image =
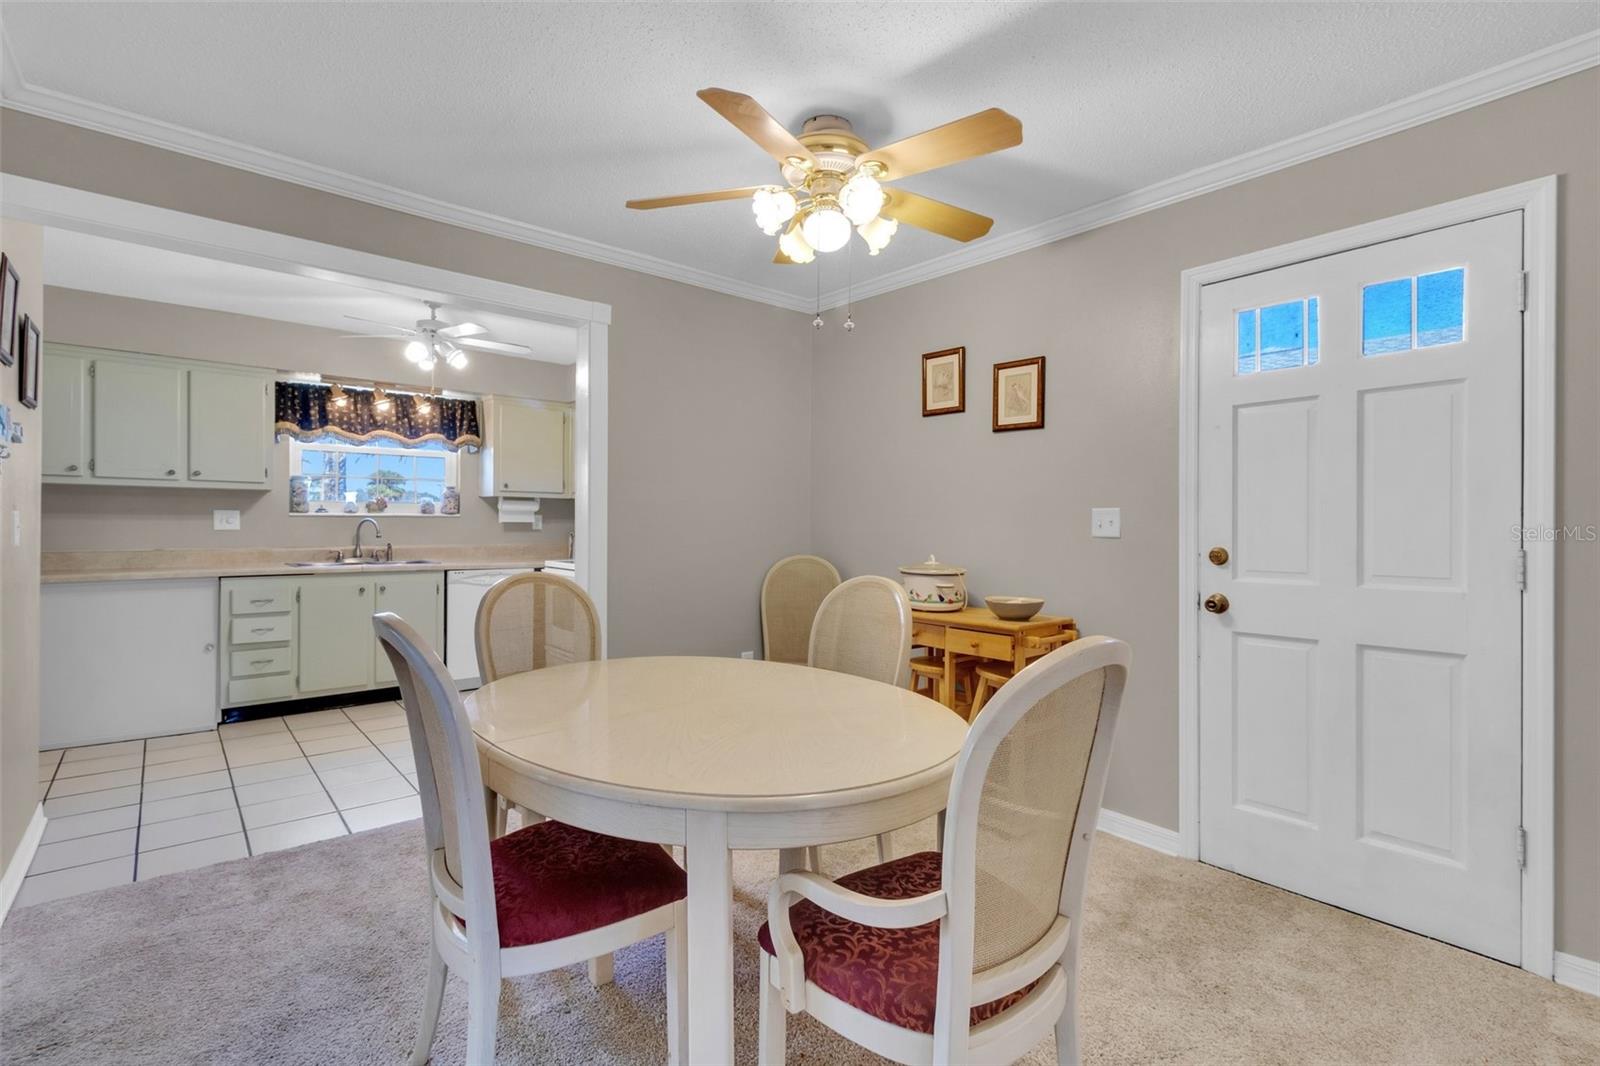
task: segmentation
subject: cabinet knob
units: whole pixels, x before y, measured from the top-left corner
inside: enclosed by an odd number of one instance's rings
[[[366,591],[366,586],[362,586],[358,588],[358,595],[364,595]]]
[[[191,477],[197,477],[201,476],[201,471],[197,469],[191,472]]]
[[[166,476],[176,476],[176,469],[170,469],[166,471]]]
[[[76,472],[80,469],[78,464],[70,464],[64,469],[68,472]]]
[[[504,482],[503,484],[503,488],[509,488],[509,482]]]
[[[379,594],[386,593],[386,585],[379,585],[378,589]]]
[[[215,643],[206,643],[203,649],[205,653],[212,653],[215,649]]]

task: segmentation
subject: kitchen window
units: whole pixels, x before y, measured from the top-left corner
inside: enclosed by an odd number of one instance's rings
[[[443,516],[459,512],[459,499],[448,512],[445,506],[446,489],[459,487],[459,453],[440,441],[427,441],[412,445],[387,442],[380,444],[351,444],[330,433],[310,441],[292,440],[290,446],[290,511],[300,515],[367,513]],[[384,501],[378,509],[368,506],[378,500]]]

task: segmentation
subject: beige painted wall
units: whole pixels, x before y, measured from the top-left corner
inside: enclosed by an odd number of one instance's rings
[[[43,549],[49,551],[328,546],[349,543],[356,519],[345,517],[293,516],[288,511],[289,440],[280,440],[274,448],[274,486],[267,492],[46,484],[43,491]],[[49,286],[43,295],[52,321],[51,341],[293,371],[308,371],[399,385],[423,385],[427,377],[402,358],[397,344],[339,339],[337,331],[265,319]],[[500,526],[493,502],[477,496],[479,456],[464,451],[460,453],[461,515],[428,517],[385,514],[380,520],[387,538],[397,546],[504,543],[537,546],[550,558],[564,557],[573,517],[572,501],[546,500],[544,529],[536,534],[525,525]],[[438,384],[470,392],[569,401],[573,398],[573,367],[477,352],[465,371],[445,371]],[[213,531],[212,509],[241,509],[240,532]]]
[[[1559,515],[1564,524],[1600,523],[1600,376],[1595,348],[1600,322],[1600,71],[1590,71],[1365,145],[925,284],[855,304],[852,336],[832,325],[820,335],[813,386],[814,547],[850,573],[882,572],[931,552],[969,567],[972,592],[1038,594],[1088,628],[1131,640],[1135,657],[1106,806],[1166,827],[1177,826],[1177,459],[1179,275],[1183,269],[1549,174],[1561,175]],[[1600,544],[1567,542],[1558,548],[1558,950],[1600,957]],[[990,431],[991,365],[1031,355],[1047,356],[1047,428],[996,435]],[[960,344],[968,346],[966,413],[922,419],[918,399],[919,353]],[[1122,507],[1122,540],[1089,538],[1092,506]]]
[[[19,366],[0,367],[0,403],[6,404],[24,429],[25,443],[11,446],[11,458],[0,461],[0,577],[0,872],[8,866],[38,804],[37,768],[39,697],[38,679],[39,539],[39,415],[19,404]],[[25,313],[43,324],[43,232],[36,226],[0,217],[0,250],[14,262],[20,278],[18,321]],[[22,518],[21,546],[13,546],[10,531],[14,511]]]
[[[774,559],[810,546],[810,332],[802,315],[455,227],[6,109],[0,115],[6,172],[323,242],[611,304],[609,638],[615,654],[676,653],[732,654],[759,646],[757,599],[762,574]]]

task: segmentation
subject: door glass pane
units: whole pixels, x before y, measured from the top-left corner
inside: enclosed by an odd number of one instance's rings
[[[1417,281],[1417,347],[1426,347],[1460,342],[1463,338],[1464,312],[1464,268],[1418,276]]]
[[[1290,302],[1263,308],[1260,312],[1260,367],[1262,371],[1304,366],[1304,300]]]
[[[1319,356],[1319,300],[1315,297],[1310,297],[1307,302],[1307,325],[1306,329],[1307,339],[1307,365],[1314,365],[1318,362]]]
[[[1405,278],[1366,286],[1363,290],[1363,333],[1362,354],[1368,356],[1406,350],[1412,348],[1412,278]]]
[[[1237,374],[1253,374],[1257,370],[1256,355],[1256,311],[1252,310],[1237,312]]]

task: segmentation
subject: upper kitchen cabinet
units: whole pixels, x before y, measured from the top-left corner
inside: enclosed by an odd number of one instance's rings
[[[271,400],[271,382],[258,373],[194,368],[188,376],[189,479],[206,483],[264,483],[270,468],[271,430],[269,408]]]
[[[184,426],[186,414],[185,373],[171,365],[131,360],[97,359],[90,364],[92,445],[91,472],[98,479],[161,481],[182,481],[186,457]]]
[[[89,455],[88,359],[75,351],[58,349],[46,344],[43,374],[49,381],[42,398],[41,473],[47,478],[53,477],[67,480],[81,480],[88,475]]]
[[[494,396],[483,400],[485,441],[480,460],[482,479],[480,495],[486,497],[569,496],[573,491],[572,464],[572,405]]]
[[[44,400],[42,474],[45,482],[90,484],[265,489],[271,482],[271,371],[64,345],[46,345],[44,373],[52,382]]]

